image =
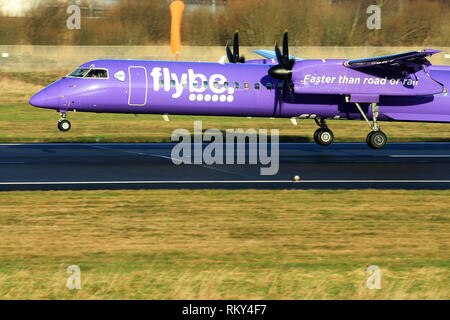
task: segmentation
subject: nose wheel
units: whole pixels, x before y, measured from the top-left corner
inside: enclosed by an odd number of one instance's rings
[[[71,122],[66,119],[67,117],[66,113],[61,113],[61,116],[58,122],[58,129],[63,132],[68,132],[71,128]]]
[[[70,130],[71,129],[71,125],[70,121],[66,120],[65,120],[58,122],[58,129],[63,132],[66,132]]]
[[[334,140],[334,136],[333,132],[329,129],[324,119],[320,119],[320,120],[315,119],[316,123],[321,127],[315,131],[314,136],[314,140],[318,145],[325,146],[330,145]]]

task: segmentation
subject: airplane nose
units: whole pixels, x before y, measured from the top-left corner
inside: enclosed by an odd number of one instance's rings
[[[29,103],[33,106],[41,108],[57,109],[58,107],[58,100],[60,88],[60,86],[56,83],[53,84],[45,88],[31,97],[29,101]]]
[[[38,93],[34,95],[33,95],[29,101],[30,105],[41,108],[57,108],[58,103],[58,99],[57,95],[50,94],[42,91]]]

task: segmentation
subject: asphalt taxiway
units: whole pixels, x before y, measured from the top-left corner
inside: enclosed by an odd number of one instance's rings
[[[307,143],[280,143],[280,161],[278,174],[271,176],[261,176],[260,171],[262,165],[176,165],[172,162],[171,154],[174,144],[147,144],[0,144],[0,191],[21,190],[89,190],[112,189],[223,189],[335,189],[339,188],[350,189],[368,188],[385,189],[450,189],[450,143],[391,143],[383,150],[372,150],[364,143],[337,143],[327,147],[323,147]],[[293,181],[295,176],[301,177],[298,182]]]

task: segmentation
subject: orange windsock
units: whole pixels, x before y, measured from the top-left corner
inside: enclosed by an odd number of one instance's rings
[[[176,54],[180,53],[181,49],[181,27],[182,17],[184,10],[185,6],[182,1],[177,0],[172,2],[170,6],[170,10],[172,18],[171,31],[171,37],[170,44],[172,53]]]

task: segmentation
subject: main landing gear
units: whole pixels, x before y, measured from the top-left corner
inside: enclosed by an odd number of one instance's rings
[[[67,114],[62,112],[60,115],[60,118],[58,122],[58,129],[63,132],[66,132],[70,130],[71,128],[71,123],[65,118],[67,118]]]
[[[380,127],[377,120],[379,115],[379,107],[377,103],[372,103],[372,110],[373,120],[374,121],[370,122],[367,116],[361,107],[359,103],[355,103],[357,107],[361,114],[372,130],[368,135],[366,141],[369,146],[374,149],[381,149],[386,146],[388,140],[386,134],[380,130]],[[334,134],[328,127],[325,119],[315,118],[316,123],[320,127],[314,134],[314,141],[318,144],[324,146],[329,145],[333,142],[334,138]]]
[[[368,134],[366,141],[369,146],[374,149],[380,149],[384,147],[387,143],[387,137],[385,133],[381,131],[372,131],[372,132]]]
[[[324,146],[330,145],[333,141],[334,139],[334,135],[333,133],[328,127],[325,119],[318,119],[316,118],[315,120],[317,124],[320,128],[315,131],[314,136],[314,141],[318,144]]]
[[[385,133],[381,131],[377,120],[379,113],[379,107],[377,103],[372,103],[373,124],[371,123],[362,109],[359,103],[355,103],[358,109],[369,126],[373,131],[368,134],[366,141],[369,146],[374,149],[381,149],[385,147],[387,143],[387,137]]]

